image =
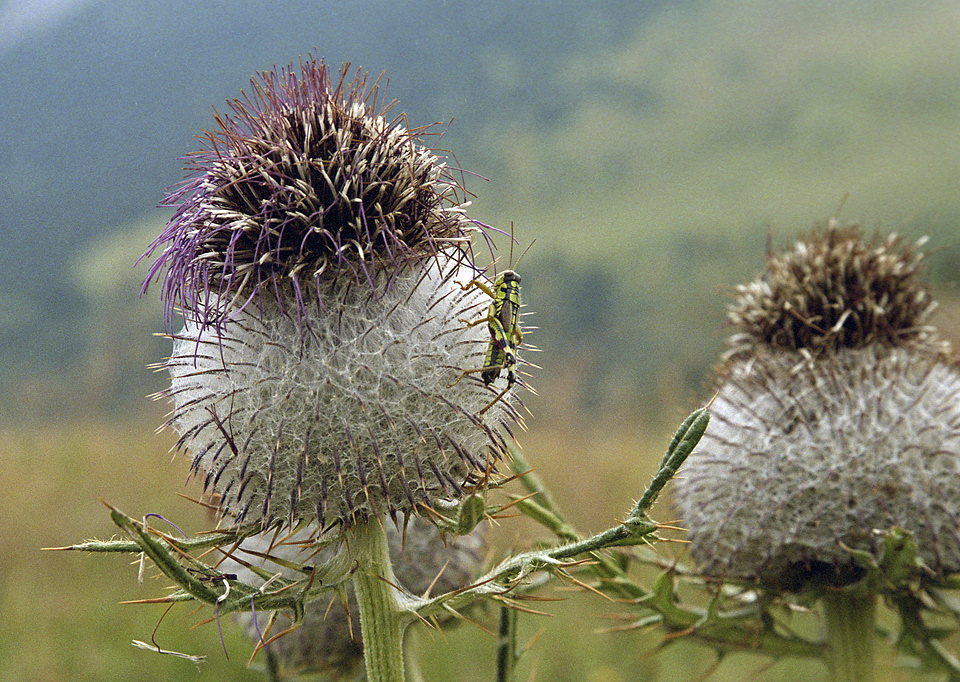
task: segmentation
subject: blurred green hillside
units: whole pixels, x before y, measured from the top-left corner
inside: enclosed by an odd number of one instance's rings
[[[627,45],[560,64],[553,78],[565,98],[565,115],[552,126],[512,129],[493,117],[481,141],[498,161],[494,195],[505,213],[550,235],[551,244],[583,255],[601,257],[621,268],[680,234],[728,237],[771,225],[787,233],[834,212],[845,196],[845,216],[889,228],[952,221],[959,212],[958,179],[960,164],[960,56],[960,12],[954,2],[805,3],[797,0],[727,3],[718,0],[663,9]]]
[[[558,63],[542,82],[530,80],[507,49],[480,62],[477,69],[499,96],[514,95],[516,106],[491,114],[474,130],[451,129],[442,144],[456,150],[457,162],[492,179],[467,179],[476,196],[471,215],[505,229],[513,222],[522,246],[537,241],[521,264],[531,341],[544,352],[526,357],[544,368],[532,372],[542,397],[530,400],[548,420],[553,407],[599,415],[610,409],[657,418],[659,406],[687,402],[705,384],[722,345],[724,307],[731,289],[761,269],[770,233],[775,249],[833,215],[874,229],[930,237],[929,271],[948,312],[955,298],[960,246],[960,9],[955,2],[814,4],[757,0],[746,3],[711,2],[666,4],[631,38]],[[164,345],[149,336],[160,329],[154,289],[143,303],[136,298],[144,267],[132,271],[132,264],[162,225],[163,214],[118,227],[77,253],[71,271],[74,313],[61,338],[74,349],[69,366],[51,367],[53,378],[35,377],[21,386],[31,394],[6,411],[42,410],[44,390],[61,387],[66,373],[72,397],[56,396],[60,404],[112,409],[144,404],[140,396],[160,385],[143,368],[162,354]],[[536,122],[523,112],[522,100],[558,92],[555,116]],[[23,331],[63,317],[39,310],[31,319],[4,318]],[[63,307],[60,299],[40,305]]]
[[[527,301],[538,310],[551,371],[563,371],[563,357],[577,357],[583,344],[605,354],[597,364],[654,396],[677,378],[690,388],[717,355],[725,292],[761,268],[769,229],[777,248],[831,215],[875,229],[930,237],[929,277],[943,286],[942,297],[951,299],[960,268],[960,28],[960,7],[951,2],[837,4],[757,1],[741,3],[707,2],[663,10],[627,46],[562,65],[553,77],[565,93],[569,111],[553,126],[534,128],[491,123],[482,140],[496,161],[490,188],[482,187],[479,203],[500,224],[513,219],[524,236],[539,238],[531,259]]]

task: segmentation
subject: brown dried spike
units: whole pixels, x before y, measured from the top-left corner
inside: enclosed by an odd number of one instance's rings
[[[838,227],[832,222],[822,229],[816,229],[790,251],[777,255],[769,255],[764,273],[758,279],[737,288],[737,298],[727,316],[737,330],[730,338],[727,359],[747,357],[763,347],[816,352],[846,348],[859,348],[875,343],[893,347],[910,345],[942,352],[945,346],[924,323],[936,305],[925,284],[920,281],[918,274],[923,255],[917,248],[921,242],[909,243],[896,235],[865,240],[856,224]]]

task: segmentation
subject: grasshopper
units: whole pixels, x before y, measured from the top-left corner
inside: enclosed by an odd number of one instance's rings
[[[476,279],[459,286],[465,291],[474,287],[478,288],[492,299],[486,316],[478,320],[466,323],[469,328],[486,322],[490,334],[490,338],[483,366],[479,368],[464,370],[450,386],[455,384],[469,374],[480,373],[484,385],[488,386],[501,376],[501,372],[506,371],[507,386],[487,405],[478,412],[481,416],[506,395],[516,382],[517,349],[524,338],[519,322],[521,304],[520,293],[521,278],[512,268],[499,273],[491,285]]]

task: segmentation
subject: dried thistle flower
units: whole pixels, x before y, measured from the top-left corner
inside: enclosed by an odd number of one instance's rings
[[[262,73],[251,81],[252,95],[227,102],[233,114],[216,115],[218,130],[205,134],[205,148],[189,157],[192,176],[164,201],[178,210],[148,253],[163,247],[146,280],[163,275],[162,296],[169,321],[176,306],[199,316],[203,324],[217,323],[237,305],[244,309],[251,301],[274,300],[284,308],[294,302],[299,313],[311,297],[346,279],[375,288],[379,274],[389,279],[409,263],[418,263],[451,249],[468,263],[469,235],[476,224],[466,218],[461,203],[462,190],[449,168],[419,141],[426,130],[407,130],[404,116],[386,119],[390,106],[377,110],[378,89],[360,72],[348,83],[348,65],[333,88],[324,62],[311,59],[295,68]]]
[[[711,424],[677,480],[675,501],[690,530],[691,552],[708,575],[756,582],[793,591],[813,582],[847,584],[862,576],[850,549],[879,552],[882,539],[876,532],[898,527],[913,533],[923,561],[940,575],[960,571],[960,372],[948,346],[925,321],[935,304],[916,274],[922,253],[896,236],[866,242],[855,227],[839,228],[831,224],[781,255],[770,257],[763,277],[740,288],[729,316],[737,329],[729,341],[731,350],[720,370],[718,394],[711,408]]]
[[[768,256],[765,273],[758,280],[737,287],[737,298],[727,315],[736,330],[729,340],[728,358],[744,358],[765,348],[801,351],[805,354],[847,348],[859,348],[874,344],[890,346],[937,344],[934,331],[923,324],[937,305],[918,275],[923,255],[919,248],[924,240],[911,245],[895,234],[869,241],[862,240],[857,226],[838,227],[832,223],[827,230],[813,232],[790,252]]]
[[[458,497],[475,472],[489,470],[507,451],[499,428],[517,417],[508,394],[482,416],[478,413],[504,386],[505,378],[486,386],[478,380],[455,381],[463,369],[481,366],[489,338],[483,326],[466,324],[484,315],[490,300],[478,288],[465,286],[481,274],[473,264],[470,236],[483,227],[467,218],[458,199],[462,192],[446,165],[420,143],[421,132],[404,129],[401,116],[389,122],[375,107],[377,92],[360,76],[347,84],[346,70],[333,88],[323,63],[312,60],[253,80],[251,96],[228,103],[234,114],[216,117],[219,130],[208,134],[206,149],[195,155],[189,169],[196,174],[169,198],[179,209],[150,250],[162,249],[146,282],[163,275],[161,295],[169,319],[179,308],[185,322],[164,365],[172,375],[171,387],[161,394],[175,403],[169,422],[180,434],[178,448],[191,452],[193,471],[202,472],[205,490],[218,494],[222,511],[236,521],[314,521],[321,527],[354,525],[380,514],[414,514],[441,498]]]

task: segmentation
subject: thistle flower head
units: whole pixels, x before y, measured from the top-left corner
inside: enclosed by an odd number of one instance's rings
[[[729,341],[731,357],[746,357],[763,347],[804,351],[808,354],[845,348],[860,348],[872,344],[898,346],[930,342],[931,329],[923,325],[935,307],[935,302],[917,273],[924,254],[917,248],[923,243],[908,244],[895,234],[864,241],[857,226],[839,227],[832,221],[826,230],[815,230],[792,250],[778,255],[769,254],[764,274],[752,282],[737,287],[737,298],[728,316],[736,331]]]
[[[739,329],[729,342],[733,351],[721,369],[709,427],[678,479],[675,500],[690,533],[692,554],[707,574],[795,590],[815,581],[841,585],[861,575],[850,549],[880,552],[881,533],[897,526],[912,533],[925,563],[941,575],[960,570],[960,370],[934,328],[920,325],[935,304],[915,274],[921,255],[895,237],[864,242],[855,228],[829,228],[797,244],[792,251],[768,259],[767,270],[758,280],[741,287],[730,314]]]
[[[207,136],[208,148],[193,158],[194,178],[172,197],[179,209],[151,249],[162,249],[146,281],[163,275],[162,295],[168,315],[179,308],[185,323],[164,366],[171,373],[171,388],[161,393],[175,404],[170,419],[207,490],[218,494],[223,512],[237,521],[311,520],[321,527],[358,523],[378,514],[412,514],[442,498],[459,497],[476,471],[488,472],[507,451],[501,430],[518,417],[505,376],[486,382],[463,370],[481,368],[491,338],[483,321],[491,302],[483,287],[470,285],[483,276],[473,263],[469,233],[483,228],[465,217],[450,170],[395,119],[388,122],[375,108],[376,87],[368,90],[363,77],[331,86],[323,62],[309,61],[299,69],[265,73],[252,81],[253,95],[230,103],[233,114],[216,118],[220,130]]]
[[[465,217],[461,205],[461,188],[448,167],[419,141],[425,129],[407,130],[403,115],[388,119],[390,104],[377,111],[378,88],[360,72],[350,81],[346,66],[334,87],[325,63],[311,59],[295,68],[264,72],[251,80],[251,94],[227,103],[231,113],[216,116],[217,129],[204,135],[204,148],[189,157],[192,176],[164,202],[178,207],[175,215],[147,253],[161,249],[144,286],[163,272],[162,297],[169,322],[178,307],[200,317],[204,323],[218,322],[227,311],[223,303],[244,305],[265,298],[296,306],[299,313],[311,291],[348,279],[376,287],[378,272],[397,272],[402,266],[451,249],[467,249],[474,224]]]

